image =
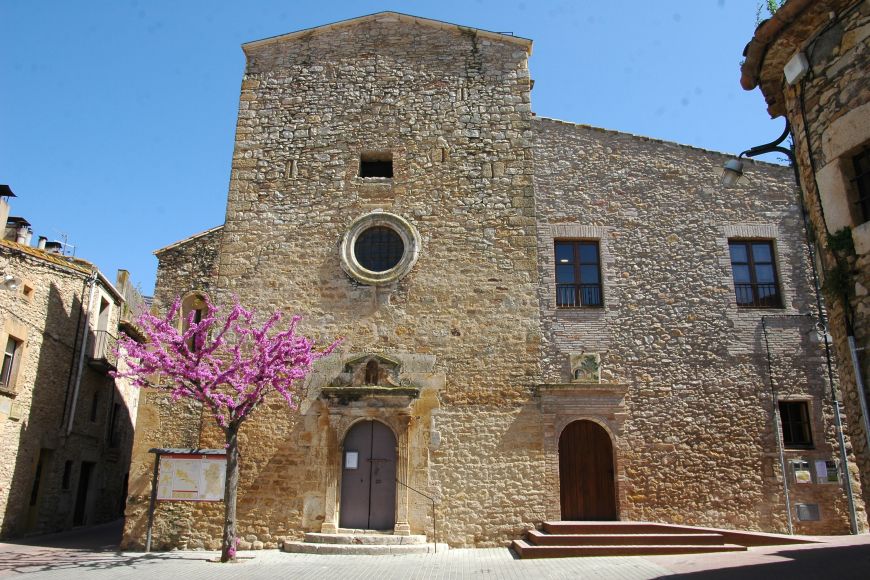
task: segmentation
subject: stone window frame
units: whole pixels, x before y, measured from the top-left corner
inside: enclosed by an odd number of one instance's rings
[[[379,149],[375,150],[364,150],[360,152],[356,177],[362,180],[371,180],[387,182],[391,182],[395,173],[395,167],[393,151],[388,149]],[[379,165],[389,162],[389,176],[373,175],[363,175],[364,172],[368,172],[370,165],[372,169],[382,169]]]
[[[731,267],[731,278],[735,303],[739,309],[784,309],[784,304],[782,288],[779,273],[780,269],[778,257],[776,250],[776,240],[768,238],[758,238],[728,237],[729,263]],[[775,298],[776,304],[765,305],[757,303],[757,299],[751,304],[742,303],[737,301],[737,282],[734,276],[733,259],[730,253],[732,244],[746,244],[748,249],[754,243],[765,244],[769,245],[773,270],[773,283],[776,291]],[[748,250],[748,261],[746,265],[750,267],[750,275],[753,297],[755,297],[758,284],[755,280],[757,266]]]
[[[409,273],[417,261],[422,245],[422,240],[416,227],[403,217],[381,210],[376,210],[358,217],[350,224],[340,243],[340,257],[342,269],[353,279],[364,285],[382,286],[398,281]],[[360,235],[365,231],[374,227],[386,227],[392,229],[400,236],[404,245],[404,251],[402,257],[396,265],[388,270],[381,272],[376,272],[366,269],[357,261],[354,250],[355,243]]]
[[[817,402],[817,398],[807,394],[781,394],[776,397],[777,413],[779,420],[778,428],[782,442],[784,452],[791,456],[795,454],[804,454],[820,449],[820,445],[824,448],[825,432],[825,427],[823,419],[817,412],[819,408]],[[811,440],[811,445],[802,445],[786,444],[782,430],[782,418],[779,406],[781,403],[802,403],[806,405],[807,414]]]
[[[859,176],[858,162],[859,158],[863,157],[865,162],[870,164],[870,142],[867,142],[849,156],[850,160],[850,167],[852,171],[849,181],[851,185],[850,191],[851,195],[846,196],[851,206],[855,206],[853,213],[853,224],[860,225],[870,221],[870,168],[865,169]],[[862,178],[863,178],[864,187],[861,186]]]
[[[784,448],[789,449],[815,449],[815,442],[814,431],[811,410],[810,400],[806,399],[784,398],[777,399],[780,423],[779,427],[782,434],[782,439]],[[802,410],[805,415],[805,421],[800,421],[801,424],[805,423],[805,427],[807,431],[807,442],[801,442],[787,441],[784,427],[786,422],[783,413],[783,405],[790,406],[801,406]],[[789,421],[790,425],[796,421]]]
[[[208,294],[200,290],[194,290],[186,293],[182,298],[179,305],[178,320],[178,330],[183,335],[189,328],[187,321],[189,314],[192,310],[203,311],[206,303],[211,301]],[[202,304],[203,308],[194,308],[200,301]],[[188,344],[192,352],[194,349],[193,344]]]
[[[555,279],[556,293],[556,306],[561,309],[572,308],[581,308],[585,309],[604,308],[605,303],[601,267],[601,239],[591,239],[587,238],[575,239],[555,238],[553,242],[554,264],[557,274]],[[575,281],[571,285],[575,294],[579,291],[579,298],[576,304],[561,304],[559,300],[559,294],[558,269],[560,264],[556,260],[556,247],[560,244],[570,244],[574,249],[574,261],[570,265],[574,266]],[[594,244],[596,260],[598,282],[594,284],[583,283],[582,267],[594,264],[582,262],[579,250],[580,245],[590,246]],[[582,301],[584,286],[593,286],[597,288],[598,296],[598,304],[592,304]],[[570,284],[560,284],[565,287]]]
[[[800,254],[781,241],[789,237],[783,234],[777,224],[757,224],[733,223],[723,225],[716,243],[721,252],[719,262],[723,270],[722,284],[731,288],[728,300],[728,309],[731,316],[738,320],[750,321],[767,312],[773,311],[786,314],[798,311],[792,305],[796,297],[791,271],[794,261],[803,259]],[[736,301],[736,294],[733,287],[734,279],[732,270],[729,244],[730,240],[755,240],[772,242],[773,256],[776,267],[777,282],[781,303],[781,307],[747,307],[739,306]]]
[[[3,348],[2,359],[0,363],[0,391],[8,393],[14,393],[24,352],[24,339],[9,333],[2,335],[2,343]],[[15,345],[11,355],[8,347],[11,342]]]
[[[6,346],[10,337],[20,342],[13,361],[8,384],[0,384],[0,394],[15,398],[21,387],[22,376],[24,372],[24,365],[30,346],[27,326],[23,323],[11,318],[6,320],[0,329],[0,345],[5,353]]]
[[[850,227],[856,249],[860,255],[870,251],[870,221],[861,221],[860,210],[854,202],[857,201],[857,187],[853,179],[855,175],[853,159],[870,146],[870,103],[866,103],[849,111],[835,120],[822,132],[820,141],[822,152],[823,165],[816,170],[815,179],[822,208],[825,214],[828,233],[833,234],[846,227]]]
[[[539,261],[542,269],[541,287],[546,294],[542,296],[542,304],[555,315],[572,319],[579,317],[584,320],[597,320],[606,316],[608,312],[619,308],[619,300],[612,288],[617,281],[613,278],[614,266],[614,257],[611,252],[609,235],[613,228],[606,226],[594,226],[577,223],[559,223],[557,224],[540,224],[539,229]],[[555,268],[555,241],[585,240],[598,242],[599,258],[599,275],[602,298],[602,307],[578,307],[561,308],[557,306]]]

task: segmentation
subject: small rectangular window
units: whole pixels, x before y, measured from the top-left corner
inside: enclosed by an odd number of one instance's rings
[[[783,443],[787,447],[792,447],[811,448],[813,445],[810,423],[808,404],[806,401],[780,401],[779,406]]]
[[[857,192],[857,198],[855,202],[862,223],[870,220],[870,147],[857,155],[852,159],[855,175],[854,180]]]
[[[580,240],[578,241],[555,241],[555,247],[557,306],[561,308],[588,307],[603,307],[599,245],[598,241]]]
[[[96,423],[99,406],[99,392],[94,392],[91,403],[90,416],[90,421]]]
[[[777,308],[783,306],[779,291],[777,272],[772,242],[756,240],[741,241],[730,240],[729,246],[737,306],[744,307]]]
[[[22,341],[21,341],[9,335],[3,354],[2,366],[0,366],[0,387],[10,389],[14,386],[15,373],[21,349]]]
[[[359,168],[359,177],[364,178],[393,178],[393,163],[392,152],[377,151],[379,152],[364,152],[361,154]]]

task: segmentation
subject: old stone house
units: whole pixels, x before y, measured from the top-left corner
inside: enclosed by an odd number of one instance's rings
[[[55,531],[114,520],[123,514],[138,391],[124,381],[116,381],[106,373],[117,365],[113,350],[119,329],[129,317],[128,310],[137,297],[124,271],[115,286],[91,262],[63,255],[60,245],[40,238],[38,248],[30,245],[31,232],[25,219],[8,217],[9,204],[0,197],[0,223],[7,224],[4,238],[0,240],[0,343],[3,349],[0,383],[0,536],[10,537]]]
[[[243,547],[274,546],[303,532],[359,528],[432,535],[430,496],[436,498],[439,536],[455,546],[497,546],[548,519],[643,520],[784,532],[791,513],[799,533],[847,533],[850,527],[843,484],[852,484],[838,459],[823,349],[819,347],[808,257],[789,168],[755,163],[753,184],[726,191],[716,182],[725,154],[537,116],[532,111],[528,39],[393,13],[381,13],[243,45],[248,62],[242,85],[225,224],[160,249],[155,304],[163,310],[179,295],[189,310],[205,298],[224,304],[235,295],[264,314],[277,309],[304,314],[303,331],[324,341],[343,336],[342,352],[324,361],[307,384],[299,414],[276,401],[241,430],[242,470],[239,508]],[[220,447],[224,442],[196,406],[173,404],[157,392],[146,392],[140,403],[124,544],[143,546],[154,459],[152,447]],[[158,502],[154,523],[155,547],[218,546],[222,519],[221,503]]]
[[[867,80],[870,75],[870,2],[863,0],[789,0],[777,12],[775,17],[761,24],[747,47],[741,82],[747,91],[760,86],[772,117],[784,117],[790,124],[801,181],[802,195],[814,230],[821,274],[826,281],[830,331],[839,360],[847,413],[854,419],[848,425],[862,477],[864,502],[870,501],[870,420],[867,385],[870,374],[870,198],[870,91]]]

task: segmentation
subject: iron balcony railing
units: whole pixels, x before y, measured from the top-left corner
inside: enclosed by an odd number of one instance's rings
[[[92,366],[100,368],[104,370],[112,370],[117,368],[117,356],[115,353],[117,346],[117,337],[111,334],[106,330],[97,330],[90,333],[88,348],[89,362]]]
[[[599,307],[602,305],[601,292],[601,286],[597,284],[557,284],[557,305],[561,308],[590,307]]]
[[[782,303],[776,284],[757,284],[746,283],[742,284],[735,284],[735,293],[738,306],[751,307],[763,307],[767,308],[776,307],[780,307]]]

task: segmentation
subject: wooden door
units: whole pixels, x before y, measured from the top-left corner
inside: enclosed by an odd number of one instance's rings
[[[560,489],[562,519],[582,521],[587,520],[616,520],[616,506],[612,443],[608,434],[602,427],[591,421],[575,421],[564,429],[559,440]]]
[[[347,434],[344,441],[339,526],[343,528],[382,530],[392,530],[395,524],[396,462],[396,440],[391,430],[385,425],[376,421],[366,421],[356,424]]]
[[[88,523],[88,508],[90,503],[90,496],[89,492],[91,484],[91,477],[93,470],[95,464],[90,462],[81,462],[79,482],[76,493],[76,499],[74,507],[73,522],[73,526],[81,526]]]

